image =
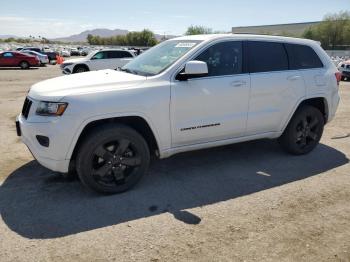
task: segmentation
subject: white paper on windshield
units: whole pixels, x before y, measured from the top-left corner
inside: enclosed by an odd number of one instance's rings
[[[196,43],[186,42],[181,43],[181,42],[179,43],[174,47],[179,48],[191,48],[196,45]]]

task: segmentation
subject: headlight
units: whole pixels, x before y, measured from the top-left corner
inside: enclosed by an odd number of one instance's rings
[[[47,116],[61,116],[65,111],[68,105],[68,103],[54,102],[39,102],[38,106],[36,110],[36,114],[38,115]]]
[[[62,64],[62,66],[63,68],[69,66],[73,65],[73,63],[66,63]]]

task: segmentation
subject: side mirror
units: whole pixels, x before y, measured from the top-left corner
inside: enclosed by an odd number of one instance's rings
[[[177,80],[184,81],[188,80],[189,78],[193,78],[205,76],[208,74],[208,67],[206,62],[193,60],[186,63],[183,72],[179,73],[176,78]]]

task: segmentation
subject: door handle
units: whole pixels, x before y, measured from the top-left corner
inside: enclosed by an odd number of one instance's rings
[[[289,76],[287,79],[287,80],[292,81],[293,81],[297,80],[301,78],[301,76],[297,75],[293,75],[295,76]]]
[[[246,85],[246,82],[244,81],[233,81],[231,84],[232,86],[237,87],[241,86]]]

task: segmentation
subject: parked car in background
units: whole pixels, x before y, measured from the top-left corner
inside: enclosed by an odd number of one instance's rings
[[[64,49],[60,51],[61,56],[64,57],[70,57],[71,56],[71,52],[68,50]]]
[[[341,79],[344,80],[350,80],[350,60],[345,61],[340,63],[339,62],[338,69],[341,73]]]
[[[80,51],[82,56],[86,56],[91,52],[90,49],[86,48],[82,48]]]
[[[46,52],[42,49],[38,47],[23,47],[20,51],[28,50],[30,51],[34,51],[48,56],[49,62],[49,63],[53,63],[51,62],[56,61],[56,57],[58,53],[56,52],[50,51]]]
[[[80,73],[88,71],[92,71],[104,69],[116,69],[123,66],[132,60],[136,56],[133,52],[128,50],[114,49],[109,49],[107,50],[102,50],[94,52],[83,58],[80,58],[67,60],[63,63],[61,65],[62,72],[65,74]]]
[[[41,65],[45,65],[49,63],[49,60],[47,55],[34,51],[28,50],[21,50],[20,53],[23,53],[31,55],[36,56],[39,58],[40,62]]]
[[[119,70],[103,70],[55,78],[32,85],[16,123],[17,132],[39,163],[48,168],[63,173],[76,170],[83,184],[93,190],[105,193],[120,193],[133,187],[146,172],[152,155],[164,158],[183,152],[259,139],[279,139],[281,146],[288,152],[294,155],[308,154],[318,145],[323,133],[324,126],[334,118],[340,100],[339,93],[340,73],[320,45],[315,41],[285,37],[231,34],[227,35],[210,35],[186,36],[165,41],[137,57]],[[89,57],[98,60],[110,55],[107,51],[100,51]],[[69,67],[76,66],[81,62],[74,61]]]
[[[36,67],[40,66],[40,61],[38,57],[14,51],[6,51],[0,53],[0,67],[19,67],[22,69],[27,69],[31,67]]]
[[[71,56],[80,56],[81,55],[80,51],[76,48],[71,48],[70,53]]]

